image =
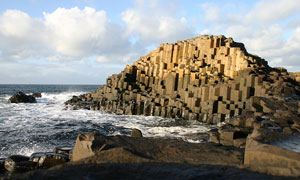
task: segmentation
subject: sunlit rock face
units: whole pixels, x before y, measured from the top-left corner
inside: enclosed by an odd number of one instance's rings
[[[281,118],[285,116],[288,111],[288,117],[297,117],[299,86],[296,75],[290,76],[286,69],[282,68],[272,68],[268,66],[267,61],[255,55],[249,54],[242,43],[234,42],[232,38],[227,38],[223,36],[211,36],[205,35],[177,42],[173,44],[162,44],[158,47],[132,64],[127,66],[121,73],[108,77],[106,84],[94,92],[74,98],[65,103],[78,106],[78,107],[104,111],[118,114],[156,116],[197,120],[208,123],[216,124],[240,115],[250,115],[257,116],[270,115]],[[287,126],[299,124],[297,118],[293,118]]]

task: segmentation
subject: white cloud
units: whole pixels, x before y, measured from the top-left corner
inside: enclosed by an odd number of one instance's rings
[[[138,36],[141,41],[145,43],[146,42],[150,44],[153,43],[159,43],[172,42],[183,39],[190,38],[194,36],[194,30],[189,26],[185,17],[177,17],[175,12],[171,9],[163,4],[162,3],[158,4],[158,1],[152,1],[148,5],[149,1],[138,0],[136,7],[129,9],[122,13],[122,20],[126,23],[127,29],[127,33],[134,36]]]
[[[222,9],[216,12],[216,10],[220,9],[220,4],[215,4],[207,3],[201,6],[204,11],[203,19],[207,20],[202,23],[207,25],[204,30],[200,30],[199,32],[209,32],[215,34],[221,34],[223,33],[227,36],[232,37],[236,41],[244,43],[249,53],[256,54],[268,61],[271,66],[280,66],[288,68],[289,71],[300,71],[299,56],[300,58],[300,29],[298,24],[300,13],[300,0],[265,0],[257,2],[250,10],[241,13],[240,11],[233,12],[228,9]]]
[[[216,4],[212,3],[205,3],[201,5],[201,6],[204,11],[205,15],[204,14],[204,19],[202,20],[209,22],[218,22],[222,19],[221,14],[221,10]]]
[[[46,48],[45,46],[47,42],[46,39],[47,36],[43,36],[45,33],[45,27],[41,19],[34,19],[30,18],[28,14],[17,10],[8,10],[0,16],[0,48],[2,52],[0,59],[1,61],[1,57],[7,59],[18,59],[32,57],[39,57],[43,52]]]
[[[122,37],[122,33],[121,28],[117,25],[110,22],[106,15],[105,11],[95,11],[95,9],[86,7],[82,11],[76,7],[75,8],[69,9],[59,8],[52,13],[44,13],[45,20],[45,24],[53,34],[53,44],[57,52],[67,56],[83,56],[96,54],[105,53],[112,51],[112,46],[119,47],[116,45],[126,43],[126,39]],[[117,51],[119,50],[115,49]]]
[[[246,18],[250,21],[265,23],[275,22],[289,17],[290,16],[296,14],[300,12],[300,0],[264,0],[259,2],[255,5],[255,6],[252,11],[251,11],[247,14]]]
[[[44,13],[44,18],[42,19],[31,18],[28,14],[17,10],[8,10],[0,16],[0,48],[2,52],[0,59],[16,59],[37,58],[42,57],[51,61],[72,60],[79,60],[84,57],[89,56],[109,56],[112,54],[116,54],[120,58],[110,59],[111,62],[122,62],[123,60],[122,56],[125,56],[132,51],[128,37],[124,36],[125,29],[121,26],[110,21],[107,17],[105,11],[96,11],[95,9],[87,7],[82,10],[76,7],[69,9],[59,8],[51,13]]]
[[[246,46],[250,49],[257,52],[262,51],[258,53],[261,55],[265,55],[262,53],[270,49],[281,47],[282,43],[280,37],[282,36],[283,32],[282,28],[278,25],[274,25],[266,27],[259,28],[250,26],[240,25],[233,25],[235,26],[230,26],[227,30],[226,34],[230,36],[235,37],[238,39],[242,39],[242,43],[243,42],[248,45]]]

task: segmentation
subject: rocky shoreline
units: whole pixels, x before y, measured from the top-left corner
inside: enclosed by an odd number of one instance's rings
[[[71,162],[45,170],[31,171],[23,175],[14,174],[9,178],[22,179],[37,179],[41,177],[48,179],[96,179],[100,176],[116,179],[250,179],[274,179],[295,178],[300,176],[300,83],[300,73],[289,73],[285,68],[271,68],[264,59],[247,52],[243,44],[234,42],[232,38],[227,38],[223,36],[209,36],[205,35],[171,44],[162,44],[156,49],[124,69],[121,73],[113,75],[107,79],[107,83],[96,91],[79,96],[75,96],[64,104],[75,109],[86,109],[103,111],[120,115],[134,115],[157,116],[187,120],[195,120],[209,124],[220,124],[219,128],[209,131],[209,142],[199,143],[190,143],[174,139],[142,137],[141,133],[135,130],[131,137],[123,136],[104,136],[97,133],[79,134],[76,141],[71,158]]]
[[[80,134],[77,138],[76,143],[71,156],[71,162],[60,162],[62,164],[48,169],[42,168],[23,173],[14,172],[6,175],[0,179],[99,179],[99,177],[107,179],[200,179],[281,179],[292,179],[291,177],[285,178],[286,174],[281,174],[281,176],[274,176],[253,172],[251,166],[244,163],[246,157],[243,149],[227,146],[222,146],[212,143],[190,143],[175,139],[159,138],[149,138],[141,137],[139,132],[134,132],[131,137],[127,136],[106,136],[96,133]],[[47,164],[55,165],[53,162],[58,160],[51,161]]]
[[[253,179],[253,177],[260,179],[282,179],[295,177],[300,177],[300,153],[276,143],[292,138],[294,143],[298,141],[300,144],[300,136],[296,136],[265,127],[259,126],[255,126],[253,132],[246,137],[245,142],[243,141],[237,146],[237,142],[240,138],[234,139],[234,134],[232,129],[225,130],[221,128],[219,129],[222,138],[219,139],[224,143],[215,143],[211,141],[216,137],[210,135],[210,142],[196,143],[191,143],[176,139],[148,137],[143,137],[142,132],[136,129],[132,130],[131,136],[105,136],[96,132],[78,135],[74,148],[68,147],[61,147],[55,148],[53,152],[42,152],[34,153],[29,157],[18,155],[13,155],[0,161],[0,179],[39,179],[42,177],[45,179],[97,179],[100,175],[106,178],[123,179],[147,179],[151,178],[168,179],[193,179],[197,178],[214,179]],[[183,171],[178,172],[178,169],[183,169]],[[217,133],[214,130],[209,133]],[[118,172],[122,172],[122,174],[115,174]]]
[[[281,132],[297,136],[300,132],[300,96],[299,73],[290,73],[284,68],[271,68],[266,61],[258,56],[248,53],[242,43],[234,42],[232,38],[227,38],[223,36],[211,36],[205,35],[171,44],[162,44],[155,50],[142,57],[131,65],[126,67],[121,73],[113,75],[107,79],[107,83],[94,92],[74,97],[65,103],[71,105],[76,109],[81,108],[93,110],[99,110],[111,113],[130,115],[159,116],[169,118],[179,118],[189,120],[195,120],[209,124],[227,124],[220,129],[212,131],[210,140],[215,143],[227,146],[245,147],[247,137],[257,127],[264,127],[268,129],[275,129]]]

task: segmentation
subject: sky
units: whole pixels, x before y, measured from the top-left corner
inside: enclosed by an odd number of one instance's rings
[[[218,35],[224,35],[244,44],[249,53],[258,55],[267,60],[272,67],[284,67],[291,72],[300,72],[300,0],[153,0],[37,0],[0,0],[0,84],[104,84],[108,76],[121,72],[124,68],[148,53],[162,43],[171,43],[205,34]]]

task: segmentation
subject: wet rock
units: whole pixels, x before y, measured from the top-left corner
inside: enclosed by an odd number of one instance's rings
[[[219,133],[217,129],[212,129],[214,130],[209,131],[209,140],[208,141],[216,144],[220,144],[219,135]]]
[[[143,137],[142,132],[138,129],[133,129],[131,132],[131,137]]]
[[[31,155],[30,160],[31,161],[37,163],[38,167],[43,168],[49,168],[58,165],[63,164],[69,161],[70,160],[68,155],[55,153],[51,152],[47,152],[43,153],[35,153]]]
[[[30,157],[19,155],[13,155],[5,159],[4,166],[7,171],[11,172],[18,171],[30,170],[34,168],[35,168],[36,164],[32,162],[33,163],[29,162]]]
[[[39,160],[41,157],[46,155],[46,152],[38,152],[31,154],[31,155],[29,159],[29,161],[36,163],[37,163],[37,166],[39,166],[38,161],[39,163]]]
[[[5,158],[0,158],[0,172],[5,170],[4,164],[5,162]]]
[[[17,92],[17,93],[13,95],[13,96],[9,98],[8,103],[35,103],[37,102],[35,98],[36,97],[34,97],[31,95],[27,95],[22,92]]]
[[[293,131],[290,127],[287,127],[283,128],[283,133],[290,134],[294,133],[293,132]]]
[[[61,154],[65,155],[69,157],[69,159],[71,159],[72,151],[73,151],[73,147],[67,147],[63,146],[61,147],[55,147],[53,150],[54,153]]]
[[[36,98],[41,98],[42,97],[42,93],[32,93],[32,96]]]

